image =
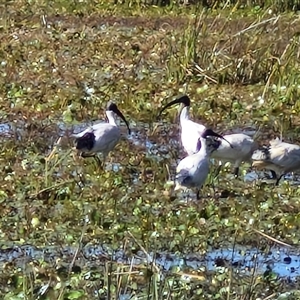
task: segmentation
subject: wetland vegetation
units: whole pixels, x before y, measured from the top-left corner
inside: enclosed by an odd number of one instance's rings
[[[177,161],[185,155],[179,142],[178,111],[173,108],[157,120],[157,113],[163,105],[180,94],[187,93],[193,101],[191,109],[194,118],[222,133],[242,132],[256,136],[261,145],[277,135],[299,144],[300,80],[300,20],[297,12],[299,1],[204,1],[188,5],[162,1],[153,4],[146,1],[37,1],[15,0],[0,4],[0,120],[1,149],[0,162],[1,250],[0,293],[2,299],[263,299],[300,299],[297,274],[299,265],[300,188],[287,179],[277,187],[261,180],[243,180],[250,166],[242,165],[243,176],[234,180],[227,165],[216,178],[211,175],[202,191],[205,198],[197,202],[173,191],[172,181]],[[107,100],[115,101],[130,123],[132,134],[123,140],[110,155],[104,171],[99,171],[93,159],[81,159],[73,155],[71,134],[92,121],[103,119]],[[283,262],[287,269],[282,276],[274,270],[277,262]],[[289,268],[292,258],[297,265]]]

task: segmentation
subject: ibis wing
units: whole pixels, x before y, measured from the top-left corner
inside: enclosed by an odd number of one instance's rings
[[[300,148],[299,146],[297,147],[288,148],[280,147],[275,147],[270,149],[270,156],[272,163],[273,163],[283,168],[287,171],[289,171],[296,170],[300,165]],[[298,146],[296,145],[291,145],[294,146]]]
[[[72,137],[77,139],[82,137],[87,133],[93,133],[93,131],[94,131],[92,126],[87,127],[85,130],[84,130],[78,133],[74,134],[72,134]]]
[[[107,123],[105,123],[101,122],[103,123],[98,123],[91,126],[89,126],[84,130],[78,133],[72,135],[72,137],[77,138],[79,138],[83,136],[87,133],[93,133],[99,129],[100,129],[104,126],[110,125]]]
[[[250,160],[253,151],[257,149],[257,144],[250,136],[243,134],[230,134],[228,135],[224,135],[224,137],[228,142],[221,140],[221,144],[216,151],[212,153],[212,157],[229,161],[234,162],[238,160],[243,161]]]
[[[95,141],[95,145],[93,151],[98,152],[108,152],[112,150],[118,142],[121,136],[119,128],[115,126],[108,124],[101,124],[102,126],[99,125],[97,128],[94,128]]]
[[[253,161],[259,161],[266,160],[270,160],[270,156],[269,149],[268,147],[263,147],[263,148],[255,150],[252,155],[252,157],[251,157]]]

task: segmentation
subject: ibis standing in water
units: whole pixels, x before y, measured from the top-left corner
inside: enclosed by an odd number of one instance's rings
[[[265,146],[261,149],[255,151],[252,156],[253,161],[252,166],[261,169],[266,169],[270,170],[277,180],[275,185],[278,185],[281,178],[286,174],[300,169],[300,147],[299,145],[283,142],[278,139],[275,139],[269,142],[269,146]]]
[[[254,150],[257,149],[257,145],[255,141],[249,136],[244,134],[230,134],[223,137],[227,140],[219,140],[219,145],[217,149],[212,153],[212,157],[217,159],[223,162],[230,162],[234,164],[234,174],[238,176],[239,168],[240,164],[244,161],[248,161],[250,160]],[[181,137],[182,144],[185,150],[189,155],[194,154],[197,152],[198,141],[200,136],[207,129],[204,125],[193,122],[190,118],[189,114],[190,102],[190,98],[186,95],[183,96],[172,101],[164,106],[160,111],[159,116],[167,108],[176,104],[184,104],[180,115]]]
[[[77,134],[74,134],[75,140],[76,149],[81,152],[81,157],[94,157],[100,165],[100,161],[97,155],[98,153],[102,153],[104,161],[110,151],[113,150],[116,145],[119,141],[121,137],[121,132],[116,122],[115,118],[115,114],[119,116],[125,123],[128,129],[128,133],[130,134],[130,129],[128,123],[123,115],[120,111],[115,103],[109,101],[107,105],[106,112],[108,123],[100,123],[89,127],[83,131]]]
[[[159,115],[161,115],[164,110],[176,104],[182,104],[183,106],[180,115],[181,137],[182,146],[183,146],[186,152],[190,155],[197,153],[198,148],[198,144],[199,138],[206,129],[204,125],[196,123],[191,120],[189,115],[190,103],[190,98],[186,95],[183,96],[172,101],[164,106],[160,111]]]
[[[214,139],[207,139],[208,135],[209,136],[217,137],[225,140],[225,138],[209,129],[205,129],[204,131],[198,139],[197,148],[197,152],[184,158],[184,159],[180,161],[176,169],[175,190],[181,189],[192,188],[197,188],[197,199],[200,199],[199,192],[200,194],[200,189],[204,183],[209,173],[209,161],[211,153],[216,150],[219,145],[218,141]]]
[[[236,177],[239,173],[239,168],[242,162],[247,162],[251,161],[252,153],[257,149],[258,145],[251,137],[247,135],[242,133],[236,134],[230,134],[222,136],[229,142],[224,142],[224,140],[219,140],[219,145],[217,149],[212,153],[211,157],[219,160],[223,162],[229,162],[233,164],[234,170],[233,172]]]

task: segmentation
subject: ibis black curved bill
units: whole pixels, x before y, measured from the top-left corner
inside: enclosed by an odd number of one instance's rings
[[[161,115],[164,110],[176,104],[183,104],[185,107],[190,106],[190,98],[186,95],[183,96],[178,98],[170,102],[163,107],[160,111],[158,115],[159,116]]]
[[[107,109],[108,111],[112,111],[118,115],[125,123],[128,129],[128,133],[131,134],[131,131],[128,123],[124,116],[118,108],[116,104],[110,101],[109,101],[107,105]]]
[[[232,144],[221,135],[220,135],[212,130],[213,129],[206,129],[202,134],[201,136],[204,138],[209,137],[207,136],[212,136],[220,138],[224,140],[229,144],[231,148],[233,148]]]

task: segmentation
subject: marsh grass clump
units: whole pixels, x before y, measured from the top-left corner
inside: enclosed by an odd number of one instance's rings
[[[207,0],[137,0],[132,0],[124,2],[120,1],[117,1],[116,4],[122,5],[127,5],[132,7],[137,6],[147,6],[145,7],[157,6],[162,7],[169,6],[173,8],[178,7],[190,5],[197,5],[207,9],[232,9],[230,8],[239,9],[246,9],[256,11],[263,9],[272,8],[278,12],[293,11],[298,11],[300,7],[299,0],[283,1],[279,0],[275,1],[264,1],[260,0],[250,1],[245,0],[239,1],[227,1],[219,0],[215,1]]]

